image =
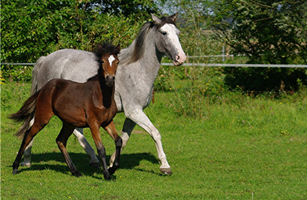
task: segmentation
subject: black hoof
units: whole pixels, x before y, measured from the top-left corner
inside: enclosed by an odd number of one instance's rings
[[[13,174],[14,175],[18,173],[18,169],[13,169],[12,175]]]
[[[89,163],[90,166],[96,168],[100,169],[101,166],[99,162],[98,163],[96,162],[92,162],[94,163]]]
[[[112,175],[116,172],[115,171],[120,167],[116,167],[115,166],[108,168],[109,173]]]
[[[76,172],[72,172],[72,176],[73,175],[77,177],[81,177],[83,175],[78,171],[74,171]]]
[[[166,175],[172,175],[172,172],[170,168],[160,168],[161,173],[162,173]]]
[[[111,175],[108,171],[104,173],[104,179],[107,180],[111,180]]]

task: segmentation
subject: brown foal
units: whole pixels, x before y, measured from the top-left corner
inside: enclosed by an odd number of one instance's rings
[[[13,164],[13,174],[16,174],[23,154],[26,147],[37,133],[45,127],[53,115],[58,116],[63,121],[63,126],[56,140],[56,142],[63,155],[66,162],[72,174],[77,177],[82,176],[73,163],[66,149],[66,144],[75,127],[89,127],[96,146],[98,154],[102,162],[104,178],[107,180],[111,179],[111,176],[119,166],[120,149],[122,145],[122,141],[116,130],[113,119],[117,111],[114,96],[115,86],[114,86],[118,60],[117,56],[120,50],[119,45],[116,47],[111,44],[106,43],[98,46],[96,55],[100,65],[97,75],[91,78],[85,83],[78,83],[61,79],[54,79],[45,84],[41,90],[31,96],[17,113],[11,115],[10,118],[19,121],[24,121],[32,117],[34,108],[35,110],[35,119],[33,124],[24,134],[23,140],[16,158]],[[100,126],[105,129],[115,142],[116,148],[116,158],[113,166],[108,169],[107,167],[105,149],[102,143],[99,131]]]

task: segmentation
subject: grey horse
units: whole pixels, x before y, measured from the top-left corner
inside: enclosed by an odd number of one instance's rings
[[[118,112],[124,112],[126,117],[122,131],[121,137],[123,142],[122,149],[125,147],[133,129],[137,124],[149,133],[155,142],[158,154],[158,158],[161,163],[160,170],[162,173],[170,175],[172,172],[165,155],[162,145],[160,133],[143,111],[150,103],[152,99],[154,84],[156,78],[160,67],[162,57],[165,55],[172,59],[174,64],[178,66],[184,63],[186,56],[181,46],[179,39],[179,31],[175,25],[177,18],[177,13],[170,16],[159,18],[152,14],[152,21],[144,24],[140,30],[137,37],[128,48],[122,49],[119,55],[119,63],[115,81],[115,99]],[[50,80],[55,78],[59,78],[71,80],[78,82],[85,82],[89,78],[95,75],[99,66],[94,53],[79,50],[67,49],[63,49],[52,53],[46,57],[42,56],[37,60],[32,73],[32,83],[31,94],[37,91],[46,83]],[[74,134],[91,159],[90,164],[99,168],[99,162],[94,151],[85,138],[83,134],[83,129],[75,129]],[[31,150],[33,144],[33,140],[28,146],[24,154],[24,160],[23,165],[30,166]],[[28,129],[32,121],[24,122],[20,129]],[[114,163],[115,153],[111,156],[110,163],[110,168]]]

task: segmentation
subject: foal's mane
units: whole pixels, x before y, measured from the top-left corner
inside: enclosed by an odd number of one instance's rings
[[[96,56],[100,63],[102,55],[106,53],[115,54],[119,54],[119,49],[111,43],[109,42],[105,42],[101,44],[97,44],[94,50],[94,52]]]
[[[87,80],[88,81],[95,79],[101,72],[102,68],[101,65],[102,65],[101,61],[101,57],[105,54],[107,53],[112,54],[118,55],[120,51],[118,48],[111,43],[109,42],[105,42],[101,44],[100,43],[96,45],[96,47],[94,49],[94,53],[96,57],[95,61],[96,60],[98,62],[99,66],[97,74]]]
[[[143,56],[145,49],[145,47],[144,42],[146,37],[150,30],[150,29],[155,28],[155,30],[157,30],[167,23],[175,25],[175,21],[170,17],[166,17],[164,16],[160,18],[161,22],[162,23],[156,24],[156,23],[152,21],[150,22],[146,22],[141,28],[135,40],[135,44],[132,51],[127,51],[121,55],[122,59],[121,60],[121,64],[127,65],[133,63],[137,61]]]

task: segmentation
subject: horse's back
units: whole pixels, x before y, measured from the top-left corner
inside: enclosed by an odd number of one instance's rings
[[[37,75],[37,88],[39,89],[50,80],[56,78],[63,79],[72,80],[76,82],[85,82],[91,77],[97,74],[98,66],[99,68],[99,63],[97,62],[95,54],[90,52],[78,50],[70,49],[63,49],[54,52],[47,56],[45,58],[41,64],[39,71]]]

